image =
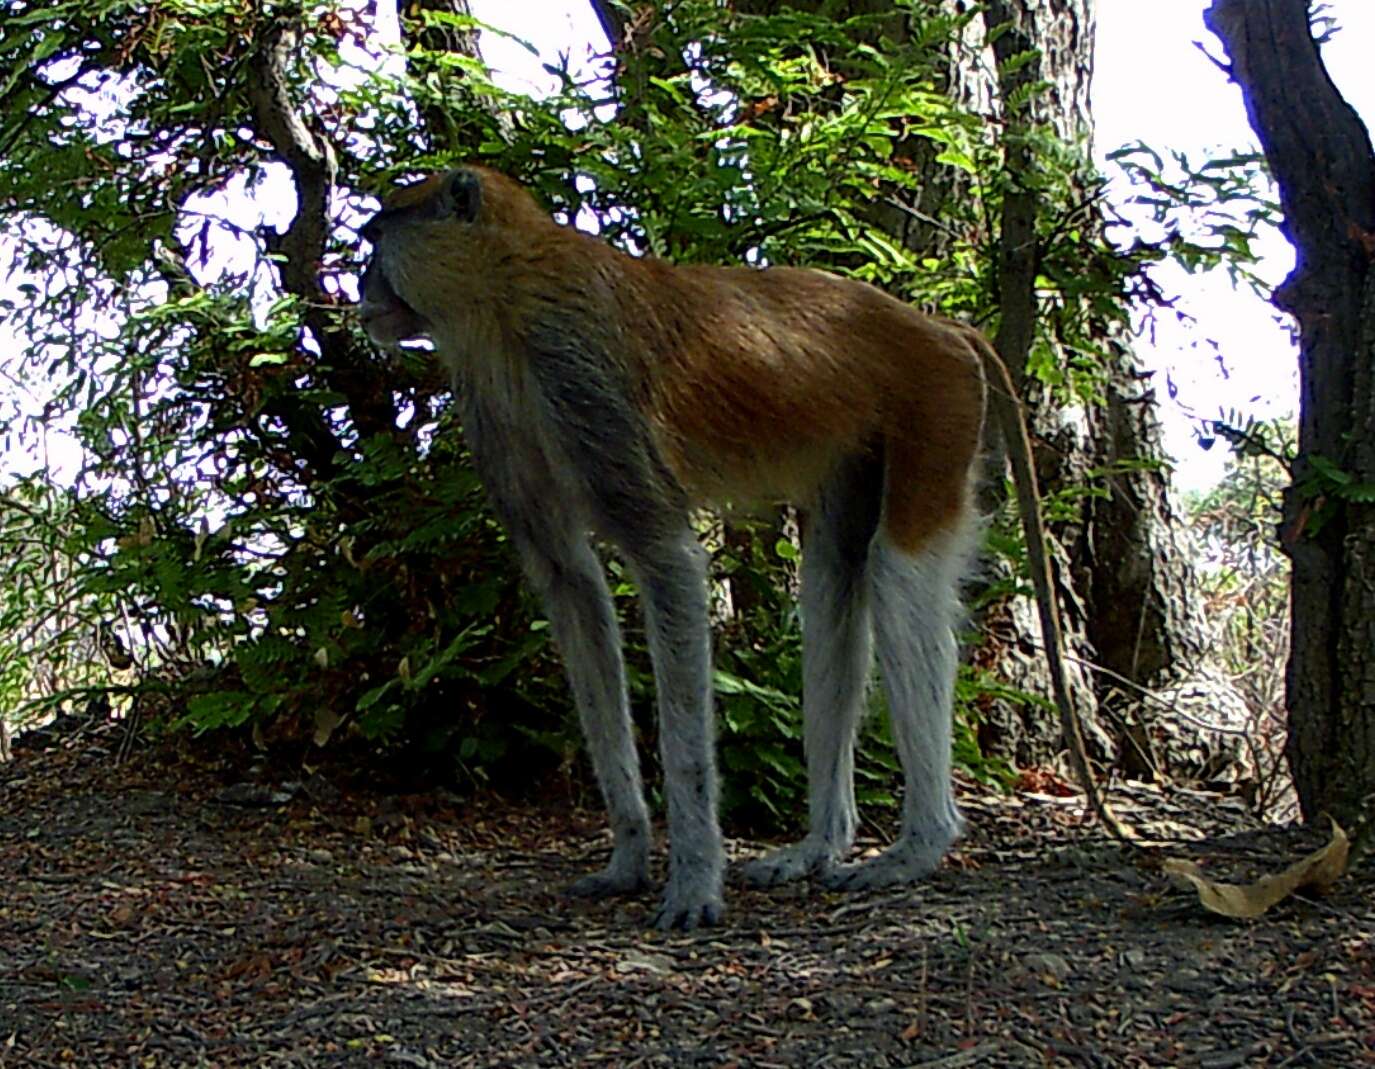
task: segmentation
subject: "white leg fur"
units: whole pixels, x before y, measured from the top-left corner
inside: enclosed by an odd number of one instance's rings
[[[846,855],[853,843],[857,822],[853,780],[855,735],[865,704],[865,691],[872,663],[872,631],[869,584],[866,575],[866,531],[861,531],[857,543],[845,544],[844,536],[853,532],[858,517],[844,514],[847,507],[862,510],[866,504],[849,494],[849,499],[825,501],[809,519],[801,570],[801,605],[803,632],[803,691],[804,745],[808,777],[809,827],[805,839],[743,864],[740,875],[751,886],[770,886],[827,870]]]
[[[953,687],[957,666],[957,647],[953,628],[959,616],[958,582],[967,558],[967,539],[955,535],[927,545],[915,556],[904,555],[880,532],[872,545],[868,569],[879,663],[905,783],[900,839],[880,856],[860,864],[836,868],[825,878],[828,886],[851,889],[879,887],[916,881],[930,874],[963,828],[951,787],[951,755]]]

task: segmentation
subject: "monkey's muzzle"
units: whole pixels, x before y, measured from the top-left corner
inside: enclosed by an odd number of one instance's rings
[[[430,325],[427,320],[407,304],[394,290],[374,261],[369,265],[362,282],[362,297],[358,310],[359,320],[370,338],[379,345],[388,346],[429,334]]]

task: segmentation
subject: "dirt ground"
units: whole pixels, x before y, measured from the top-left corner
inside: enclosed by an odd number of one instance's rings
[[[1216,918],[1159,872],[1157,859],[1127,854],[1081,822],[1073,799],[962,793],[972,832],[933,880],[897,894],[842,896],[806,886],[765,893],[732,888],[724,927],[677,937],[643,931],[653,898],[596,903],[565,899],[559,889],[598,863],[609,845],[596,813],[460,799],[444,792],[398,796],[339,789],[322,779],[298,786],[231,782],[216,767],[147,753],[115,766],[111,744],[97,737],[26,753],[0,771],[0,1066],[487,1066],[1128,1067],[1375,1066],[1375,876],[1350,873],[1324,901],[1292,899],[1253,923]],[[1120,813],[1143,830],[1180,841],[1169,852],[1206,861],[1210,873],[1241,878],[1280,868],[1320,843],[1319,833],[1257,827],[1233,799],[1135,787],[1113,792]],[[760,845],[732,841],[734,857]]]

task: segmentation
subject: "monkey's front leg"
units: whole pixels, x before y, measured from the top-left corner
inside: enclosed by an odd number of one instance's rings
[[[569,893],[592,897],[633,893],[647,888],[650,829],[629,711],[621,637],[602,566],[590,543],[578,510],[556,508],[558,496],[547,488],[558,485],[543,454],[527,445],[525,451],[501,433],[502,426],[471,398],[464,418],[476,460],[494,506],[548,615],[613,831],[613,852],[607,867],[572,884]]]
[[[717,783],[714,757],[706,565],[705,554],[689,529],[672,542],[642,549],[633,558],[643,597],[646,628],[658,695],[660,752],[664,770],[669,836],[669,875],[662,902],[653,920],[657,928],[687,930],[720,922],[724,912],[722,896],[724,854],[717,816]]]
[[[558,533],[529,516],[509,526],[527,573],[548,614],[613,831],[613,852],[608,867],[573,883],[569,893],[591,897],[633,893],[647,888],[650,832],[628,707],[620,634],[600,562],[585,536],[568,529]]]

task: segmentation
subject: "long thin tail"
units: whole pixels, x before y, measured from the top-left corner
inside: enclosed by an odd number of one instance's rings
[[[1032,458],[1031,443],[1019,405],[1017,393],[1005,363],[983,333],[969,327],[971,337],[982,358],[989,379],[988,397],[1006,444],[1006,449],[1012,465],[1014,487],[1027,545],[1028,562],[1044,639],[1046,660],[1054,698],[1075,775],[1086,794],[1094,812],[1114,836],[1124,842],[1135,844],[1138,835],[1112,812],[1095,779],[1087,756],[1082,722],[1071,700],[1065,665],[1063,628],[1054,592],[1050,559],[1045,538],[1040,496]]]

